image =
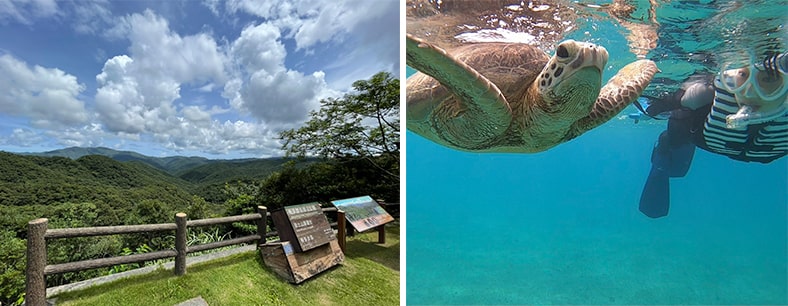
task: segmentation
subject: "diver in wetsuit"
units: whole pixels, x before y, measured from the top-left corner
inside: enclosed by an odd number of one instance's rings
[[[668,215],[670,197],[669,178],[685,176],[690,167],[696,146],[713,153],[724,155],[739,161],[769,163],[788,154],[788,60],[788,52],[778,55],[773,55],[766,58],[760,67],[752,66],[736,69],[722,69],[719,75],[699,76],[686,81],[680,90],[664,99],[658,99],[643,111],[649,116],[654,117],[661,113],[669,112],[668,129],[661,134],[652,152],[651,160],[652,166],[640,199],[639,208],[642,213],[651,218],[659,218]]]

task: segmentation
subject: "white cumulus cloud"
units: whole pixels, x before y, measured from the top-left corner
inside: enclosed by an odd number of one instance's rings
[[[215,154],[239,151],[259,154],[277,152],[281,149],[275,132],[305,120],[308,111],[317,104],[317,99],[326,87],[322,71],[307,75],[285,68],[286,49],[280,40],[279,28],[265,23],[245,28],[239,38],[225,46],[219,46],[208,32],[182,36],[170,29],[166,20],[150,11],[124,17],[115,31],[122,34],[130,41],[129,54],[116,56],[106,61],[102,70],[96,77],[98,87],[95,98],[95,108],[102,125],[111,133],[134,135],[150,135],[151,139],[173,150],[199,150]],[[224,88],[222,93],[230,107],[250,114],[258,122],[247,122],[242,120],[218,121],[212,116],[230,111],[215,105],[207,109],[202,98],[192,101],[183,100],[180,88],[186,84],[194,86],[196,92],[209,93],[215,88]]]
[[[132,42],[129,50],[138,65],[137,69],[148,76],[170,78],[180,83],[203,82],[210,80],[215,80],[222,84],[225,78],[224,65],[226,61],[215,40],[208,33],[200,33],[193,35],[181,36],[170,30],[167,20],[155,14],[150,10],[146,10],[143,14],[135,14],[125,17],[124,21],[128,28],[127,38]]]
[[[384,26],[391,27],[398,24],[398,14],[389,14],[398,12],[398,1],[390,0],[384,1],[351,0],[339,1],[305,0],[293,1],[228,0],[226,4],[228,12],[241,11],[267,19],[271,19],[273,24],[285,30],[289,33],[288,37],[294,37],[298,49],[307,48],[319,42],[327,42],[346,34],[356,32],[359,25],[366,24],[370,21],[380,21],[381,17],[388,15],[397,16],[397,23],[388,23]]]
[[[53,127],[79,125],[87,122],[89,115],[85,108],[84,102],[77,97],[84,89],[84,85],[80,84],[75,76],[67,74],[61,70],[54,68],[47,68],[36,65],[31,67],[24,62],[8,54],[0,55],[0,89],[0,112],[29,118],[32,124],[38,127]]]
[[[325,74],[320,71],[308,74],[286,68],[285,61],[287,53],[281,40],[279,28],[269,23],[262,23],[255,26],[249,26],[242,31],[240,36],[232,45],[230,52],[237,66],[241,67],[237,72],[237,78],[225,87],[224,95],[232,100],[232,105],[238,109],[247,111],[257,118],[269,124],[274,128],[288,128],[295,124],[299,124],[307,119],[308,112],[316,107],[320,98],[329,90],[324,80]]]
[[[173,102],[181,97],[180,92],[182,84],[201,84],[206,83],[223,85],[226,79],[225,70],[226,58],[211,35],[203,33],[187,36],[182,36],[170,30],[167,21],[148,9],[144,13],[127,16],[121,20],[122,28],[131,44],[129,48],[130,55],[115,56],[106,62],[101,72],[96,78],[99,86],[95,98],[96,110],[102,123],[112,132],[136,133],[165,133],[179,126],[177,119],[179,113]]]
[[[32,130],[24,128],[16,128],[12,131],[11,135],[6,138],[0,138],[0,143],[7,145],[10,145],[24,147],[29,147],[39,143],[43,140],[43,136],[36,132]]]
[[[306,50],[312,52],[322,44],[328,46],[341,55],[333,59],[331,64],[322,69],[331,73],[330,85],[336,89],[344,91],[350,88],[346,85],[356,80],[368,78],[380,71],[387,71],[398,74],[399,68],[399,24],[399,0],[368,1],[364,0],[349,0],[327,1],[316,0],[268,1],[246,0],[228,0],[225,4],[227,13],[243,12],[260,17],[281,30],[283,38],[295,40],[297,50]],[[333,84],[342,84],[347,88],[341,88]],[[212,2],[212,7],[217,8],[216,2]]]

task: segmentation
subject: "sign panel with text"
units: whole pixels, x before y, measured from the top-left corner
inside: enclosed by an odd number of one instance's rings
[[[272,218],[282,241],[290,241],[298,252],[302,252],[323,245],[336,238],[332,229],[319,203],[314,202],[305,204],[287,206],[278,211],[272,212]]]

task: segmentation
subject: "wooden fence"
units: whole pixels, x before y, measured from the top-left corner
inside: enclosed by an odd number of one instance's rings
[[[266,237],[277,236],[276,232],[267,232],[267,219],[270,214],[265,206],[257,206],[257,213],[252,214],[197,220],[187,220],[186,213],[176,213],[174,223],[74,228],[48,229],[48,221],[45,217],[28,222],[26,289],[25,304],[31,306],[46,305],[46,275],[80,271],[97,268],[169,258],[175,257],[174,275],[186,275],[186,254],[239,244],[254,242],[258,245],[266,243]],[[88,260],[51,265],[47,265],[46,239],[53,239],[123,234],[159,232],[175,230],[175,249],[163,250],[147,253]],[[244,221],[255,221],[257,228],[256,234],[232,239],[197,245],[187,246],[188,228],[216,225]],[[337,227],[340,248],[345,251],[346,230],[347,226],[343,212],[334,207],[322,208],[323,213],[337,211],[337,222],[330,224]]]

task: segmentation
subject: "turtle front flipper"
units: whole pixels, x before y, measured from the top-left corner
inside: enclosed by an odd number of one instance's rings
[[[653,77],[659,70],[654,62],[650,60],[644,59],[629,64],[624,67],[603,87],[588,116],[582,118],[575,123],[567,135],[567,140],[571,139],[608,121],[615,116],[631,103],[636,100],[650,83]]]
[[[454,99],[435,100],[431,99],[412,99],[408,93],[408,115],[412,114],[410,109],[430,112],[417,116],[422,118],[408,118],[408,128],[434,141],[462,150],[478,150],[489,146],[489,142],[506,131],[512,120],[511,109],[500,89],[484,76],[468,65],[456,59],[444,50],[411,35],[407,35],[406,44],[406,61],[408,65],[436,80],[449,91]],[[414,105],[417,103],[433,103],[438,105]]]

